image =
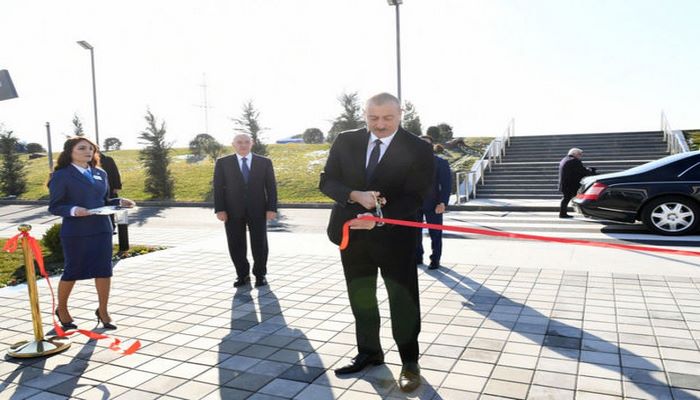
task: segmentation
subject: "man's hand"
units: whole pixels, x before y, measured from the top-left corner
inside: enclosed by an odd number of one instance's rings
[[[374,228],[376,224],[375,221],[361,220],[351,220],[350,224],[349,225],[350,229],[355,229],[370,230]],[[358,214],[357,217],[359,218],[365,216],[375,216],[371,213],[365,213],[363,214]]]
[[[350,200],[361,205],[365,208],[369,210],[376,208],[376,198],[380,197],[380,192],[374,191],[352,191],[350,194]]]
[[[277,217],[277,212],[271,211],[267,211],[266,213],[266,217],[267,221],[275,220]]]
[[[81,207],[76,207],[75,210],[74,215],[78,217],[88,216],[92,214],[88,211],[88,209]]]
[[[216,213],[216,216],[220,221],[225,222],[228,220],[228,216],[226,211],[220,211]]]
[[[446,211],[445,210],[446,207],[444,203],[440,203],[436,205],[435,209],[435,213],[438,214],[442,214]]]

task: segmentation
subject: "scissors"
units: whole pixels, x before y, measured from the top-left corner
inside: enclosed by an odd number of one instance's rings
[[[373,195],[375,199],[375,216],[378,218],[383,218],[383,214],[381,208],[382,202],[382,198],[377,196],[373,194]],[[375,226],[380,227],[386,223],[382,222],[377,222]]]

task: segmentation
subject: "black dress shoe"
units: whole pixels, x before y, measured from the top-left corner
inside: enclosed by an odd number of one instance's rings
[[[249,283],[250,283],[250,276],[246,276],[244,277],[238,277],[235,281],[233,285],[233,287],[240,287]]]
[[[115,330],[118,328],[117,327],[109,322],[105,322],[101,317],[99,313],[99,309],[96,309],[95,312],[96,318],[97,316],[98,326],[100,322],[101,323],[103,324],[103,328],[107,330]]]
[[[350,363],[342,367],[338,368],[334,371],[336,375],[340,375],[349,374],[361,371],[366,367],[372,365],[379,365],[384,363],[383,354],[376,355],[372,355],[360,353],[350,361]]]
[[[76,329],[78,328],[76,324],[72,323],[74,322],[72,321],[65,323],[62,321],[61,321],[58,310],[57,308],[55,311],[55,314],[58,320],[61,325],[62,329],[67,330],[72,329]]]
[[[417,363],[408,363],[403,366],[399,379],[399,386],[402,392],[411,392],[420,386],[421,380],[420,373],[420,369]]]
[[[568,219],[569,218],[573,218],[573,216],[566,214],[561,214],[560,213],[559,218],[564,218]]]
[[[260,278],[256,278],[255,286],[258,287],[269,285],[265,277],[258,277]]]
[[[440,265],[439,262],[431,262],[428,268],[428,269],[433,270],[438,269]]]

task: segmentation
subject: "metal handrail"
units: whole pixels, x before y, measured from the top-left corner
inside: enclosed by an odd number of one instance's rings
[[[664,111],[661,111],[661,129],[663,132],[664,137],[664,141],[667,142],[667,152],[674,154],[686,152],[690,151],[689,147],[686,141],[682,131],[673,130]]]
[[[457,186],[456,193],[456,200],[457,204],[461,204],[462,198],[460,191],[460,178],[466,175],[466,179],[463,179],[464,183],[465,202],[468,202],[470,198],[476,198],[476,190],[479,180],[484,184],[486,167],[490,171],[493,164],[502,162],[502,159],[505,155],[506,149],[510,144],[511,137],[515,135],[515,121],[512,117],[505,130],[501,136],[492,140],[487,147],[480,159],[473,164],[471,170],[467,172],[460,172],[456,174],[456,182]]]

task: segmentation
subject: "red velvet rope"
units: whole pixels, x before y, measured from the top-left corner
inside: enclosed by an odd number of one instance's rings
[[[384,218],[380,218],[372,216],[363,216],[354,220],[366,220],[410,227],[431,229],[480,235],[551,242],[617,249],[671,254],[700,257],[700,252],[696,251],[669,249],[656,247],[613,243],[598,242],[576,239],[571,239],[536,235],[515,233],[485,229],[463,227],[424,223]],[[340,250],[345,250],[349,244],[349,225],[353,220],[348,220],[343,226]]]
[[[27,232],[22,232],[7,240],[2,250],[11,253],[17,250],[19,238],[21,237],[28,241],[30,250],[37,262],[41,276],[45,278],[49,287],[52,300],[52,310],[55,310],[55,298],[50,279],[45,267],[42,253],[38,241]],[[52,312],[52,319],[55,332],[60,337],[66,337],[78,333],[94,340],[109,339],[110,336],[92,331],[79,329],[65,332],[57,322],[55,314]],[[141,344],[138,339],[126,349],[120,348],[121,340],[114,337],[112,342],[108,348],[124,355],[134,354],[140,348]]]

